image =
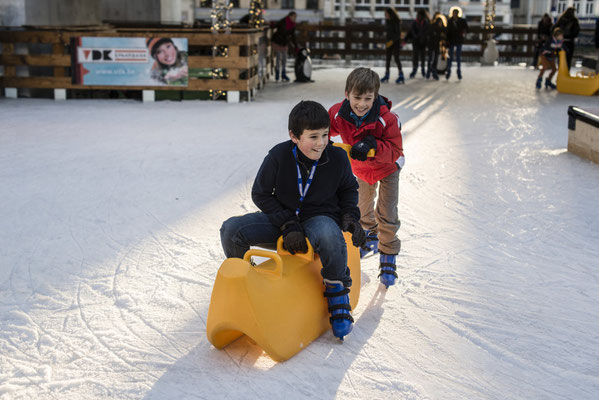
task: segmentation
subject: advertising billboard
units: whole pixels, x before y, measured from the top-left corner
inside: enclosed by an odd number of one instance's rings
[[[72,45],[73,83],[82,85],[99,86],[188,86],[188,44],[186,38],[155,37],[151,38],[92,37],[80,37],[73,40]]]

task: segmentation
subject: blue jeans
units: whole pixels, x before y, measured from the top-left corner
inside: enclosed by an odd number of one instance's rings
[[[326,279],[342,281],[345,287],[350,287],[352,282],[347,264],[347,250],[346,243],[341,230],[336,221],[327,216],[315,216],[301,223],[306,236],[312,245],[315,252],[319,254],[323,267],[320,274]],[[220,230],[221,242],[226,257],[242,258],[252,245],[275,250],[277,240],[282,233],[280,229],[269,221],[267,215],[261,212],[257,212],[230,218],[224,222]]]
[[[454,56],[454,50],[455,48],[457,67],[457,71],[461,73],[461,62],[462,44],[454,44],[456,45],[451,45],[449,49],[449,57],[447,67],[447,73],[449,74],[451,70],[451,67]]]

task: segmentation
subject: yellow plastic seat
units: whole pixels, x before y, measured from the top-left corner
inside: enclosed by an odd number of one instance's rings
[[[207,318],[207,338],[218,349],[223,348],[244,334],[248,336],[266,352],[275,361],[287,360],[331,328],[326,300],[323,295],[324,287],[320,273],[322,265],[310,244],[308,253],[292,255],[282,248],[282,238],[279,238],[276,252],[251,248],[242,259],[236,258],[225,259],[216,276]],[[352,245],[350,234],[344,232],[348,253],[348,264],[353,282],[350,294],[350,303],[353,310],[357,305],[360,293],[361,279],[359,249]],[[253,268],[250,263],[252,255],[270,258]]]
[[[559,53],[559,64],[557,78],[557,90],[562,93],[591,96],[599,91],[599,75],[594,74],[575,76],[571,76],[567,66],[565,51],[561,50]]]

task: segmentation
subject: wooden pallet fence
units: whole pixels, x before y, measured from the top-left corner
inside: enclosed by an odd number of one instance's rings
[[[55,29],[36,29],[12,30],[0,28],[0,41],[2,45],[0,64],[5,72],[0,78],[0,87],[7,88],[61,89],[72,90],[121,90],[198,91],[248,92],[252,96],[255,90],[263,85],[267,77],[259,74],[259,45],[264,45],[265,31],[260,29],[250,29],[234,30],[230,33],[212,34],[209,30],[187,29],[161,29],[121,28],[117,29],[107,27],[96,30],[81,30],[65,28]],[[71,67],[71,39],[85,36],[104,37],[173,37],[186,38],[188,42],[188,69],[197,73],[190,73],[187,86],[92,86],[73,83]],[[26,48],[35,44],[42,44],[51,49],[49,54],[18,54],[17,48]],[[227,49],[227,56],[212,56],[212,46],[222,46]],[[211,73],[213,69],[227,70],[222,79],[212,79]],[[30,70],[28,76],[18,76],[16,68],[25,66]],[[40,69],[35,67],[46,67],[41,77],[31,72]]]
[[[349,24],[344,26],[327,24],[299,24],[297,28],[299,41],[308,45],[314,57],[350,56],[357,59],[374,58],[385,58],[385,26],[381,24]],[[536,27],[521,26],[509,27],[496,27],[488,31],[480,26],[470,26],[464,44],[462,54],[463,59],[470,61],[480,60],[485,49],[487,40],[491,37],[496,37],[500,60],[507,61],[532,60],[537,38]],[[410,27],[409,23],[403,22],[402,27],[402,36],[405,37]],[[401,56],[406,58],[411,57],[412,51],[404,48],[400,52]]]

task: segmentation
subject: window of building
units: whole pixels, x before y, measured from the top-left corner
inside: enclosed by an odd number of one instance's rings
[[[212,8],[212,0],[200,0],[200,7],[205,8]]]
[[[557,11],[559,15],[560,14],[564,12],[567,6],[567,1],[561,0],[558,3]]]
[[[578,14],[580,13],[580,1],[578,0],[574,0],[574,2],[573,6],[575,9],[575,13]]]
[[[281,8],[284,9],[294,9],[295,7],[295,0],[282,0],[282,3]]]
[[[466,18],[467,22],[477,23],[481,23],[481,22],[483,19],[483,17],[479,15],[467,15]]]
[[[588,1],[586,5],[586,14],[589,15],[593,15],[594,9],[593,11],[594,5],[592,1]]]
[[[313,10],[318,10],[318,0],[307,0],[306,7],[306,9]]]

